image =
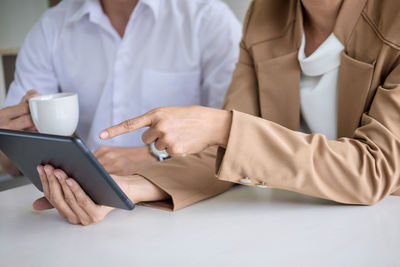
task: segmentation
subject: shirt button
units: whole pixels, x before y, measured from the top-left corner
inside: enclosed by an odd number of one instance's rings
[[[262,189],[268,188],[268,185],[267,187],[263,181],[261,184],[255,185],[259,188],[264,188]]]
[[[251,184],[252,182],[248,177],[244,177],[246,178],[240,179],[240,181],[241,183],[246,184]]]

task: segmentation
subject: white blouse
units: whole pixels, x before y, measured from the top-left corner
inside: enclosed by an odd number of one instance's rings
[[[340,64],[340,57],[344,47],[340,41],[332,33],[315,52],[308,57],[305,56],[305,36],[303,35],[302,43],[298,54],[298,58],[301,69],[300,94],[300,103],[302,120],[301,123],[301,131],[305,133],[320,133],[325,135],[329,139],[334,141],[337,137],[337,91],[338,75]]]

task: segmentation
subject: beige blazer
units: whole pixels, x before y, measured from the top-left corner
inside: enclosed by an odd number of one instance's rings
[[[350,204],[374,204],[388,195],[400,193],[400,21],[400,0],[345,0],[340,11],[334,33],[345,46],[341,59],[338,87],[338,140],[330,141],[320,134],[304,134],[299,132],[300,110],[300,69],[297,57],[303,30],[302,16],[300,0],[254,0],[249,9],[244,25],[244,35],[241,44],[240,58],[235,71],[232,83],[225,100],[225,109],[233,110],[233,118],[227,150],[219,148],[215,171],[215,148],[184,158],[175,158],[138,172],[171,195],[171,203],[152,203],[178,209],[225,191],[245,177],[249,178],[250,186],[259,185],[289,190],[317,197]]]

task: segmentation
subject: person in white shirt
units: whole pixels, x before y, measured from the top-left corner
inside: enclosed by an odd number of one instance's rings
[[[104,166],[108,172],[124,175],[132,173],[139,168],[156,160],[141,140],[141,132],[137,132],[108,141],[99,140],[98,134],[102,129],[157,107],[176,105],[201,105],[220,108],[238,57],[241,34],[241,25],[227,5],[218,0],[64,0],[55,7],[48,10],[27,36],[18,56],[14,81],[11,85],[6,100],[6,106],[16,105],[29,89],[34,89],[41,94],[48,94],[60,92],[78,92],[80,104],[80,120],[76,133],[86,144]]]

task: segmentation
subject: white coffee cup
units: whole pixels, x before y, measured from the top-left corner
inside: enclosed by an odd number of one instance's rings
[[[76,93],[58,93],[56,94],[45,95],[34,97],[29,100],[29,106],[33,122],[35,126],[40,133],[68,136],[72,136],[77,127],[79,119],[79,108],[78,97]]]

